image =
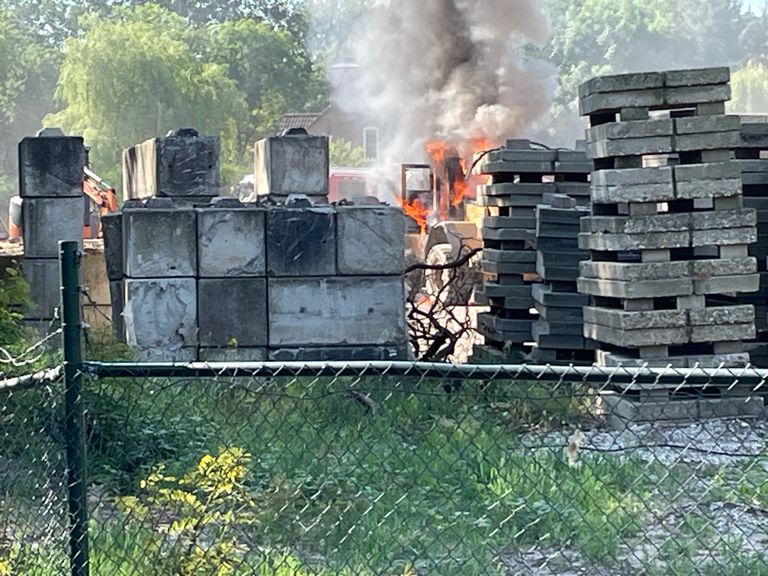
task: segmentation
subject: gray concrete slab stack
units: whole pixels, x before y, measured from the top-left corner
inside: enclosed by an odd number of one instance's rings
[[[34,306],[24,315],[28,323],[45,331],[51,322],[59,302],[58,242],[62,240],[74,240],[82,242],[85,200],[82,191],[83,173],[86,157],[86,153],[82,138],[72,136],[42,136],[23,138],[19,144],[19,164],[20,194],[23,200],[22,211],[24,250],[23,274],[29,285]]]
[[[580,248],[590,251],[591,260],[580,265],[579,291],[590,296],[593,304],[584,310],[584,335],[600,342],[598,362],[605,365],[636,364],[695,366],[742,365],[749,360],[742,343],[755,337],[754,308],[729,297],[758,289],[757,263],[747,247],[757,239],[755,210],[743,207],[741,168],[730,156],[741,142],[739,117],[724,115],[725,102],[730,96],[728,68],[631,74],[596,78],[580,86],[580,113],[589,117],[588,152],[596,163],[592,178],[592,216],[581,220]]]
[[[193,129],[183,129],[171,132],[166,136],[153,138],[125,150],[122,157],[123,193],[124,200],[158,197],[173,197],[178,205],[192,205],[205,203],[219,194],[220,182],[220,147],[219,138],[214,136],[201,136]]]
[[[476,295],[478,303],[490,306],[490,312],[478,315],[478,330],[485,338],[486,346],[478,349],[477,357],[488,361],[495,355],[496,361],[515,360],[515,356],[530,352],[533,342],[532,326],[537,317],[531,286],[540,279],[536,271],[536,207],[541,203],[545,194],[568,194],[580,205],[589,203],[589,175],[593,164],[587,160],[585,152],[546,149],[527,140],[509,140],[504,148],[488,153],[477,165],[476,172],[488,176],[488,183],[478,187],[477,203],[487,208],[490,215],[484,220],[482,232],[483,248],[482,270],[484,277],[483,290]],[[505,357],[494,354],[493,350],[504,350]]]
[[[741,169],[744,203],[744,207],[755,209],[757,216],[757,242],[749,246],[749,255],[756,258],[760,280],[760,289],[757,293],[740,294],[739,301],[744,304],[752,304],[755,308],[756,338],[747,345],[751,363],[760,367],[768,367],[768,204],[768,117],[751,117],[742,117],[740,146],[735,150],[735,157]]]
[[[531,353],[531,360],[537,363],[564,362],[579,364],[593,364],[595,343],[583,337],[583,307],[588,304],[588,297],[577,292],[577,280],[580,261],[589,259],[589,253],[578,249],[578,236],[580,229],[580,219],[590,213],[586,207],[577,207],[575,199],[562,195],[546,195],[536,210],[536,270],[542,282],[533,286],[532,294],[539,317],[533,324],[532,333],[536,346]]]

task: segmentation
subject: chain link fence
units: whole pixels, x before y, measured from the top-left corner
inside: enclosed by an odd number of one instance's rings
[[[518,574],[768,574],[768,424],[757,417],[670,422],[662,409],[651,422],[628,423],[606,396],[642,403],[634,389],[654,382],[668,391],[669,416],[679,420],[681,403],[718,401],[730,391],[746,405],[761,400],[763,372],[606,370],[564,367],[493,367],[416,364],[224,364],[187,366],[85,363],[81,382],[88,477],[89,569],[91,575]],[[68,571],[67,501],[63,383],[58,377],[2,392],[0,574],[58,575]]]
[[[765,400],[768,371],[745,369],[698,370],[556,366],[485,366],[418,363],[195,363],[185,365],[90,361],[82,359],[76,245],[62,250],[62,322],[64,367],[16,378],[0,378],[0,576],[157,576],[449,575],[768,574],[768,426]],[[95,358],[94,340],[85,338],[86,355]]]

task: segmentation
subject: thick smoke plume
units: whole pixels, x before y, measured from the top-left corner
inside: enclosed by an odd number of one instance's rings
[[[553,72],[544,66],[524,62],[520,52],[524,44],[546,41],[548,25],[535,0],[378,0],[352,39],[352,54],[360,69],[356,82],[337,82],[335,98],[338,104],[353,112],[373,116],[382,130],[383,156],[393,162],[414,161],[422,155],[425,140],[444,140],[460,148],[473,138],[501,142],[507,137],[523,136],[548,109],[555,79]]]

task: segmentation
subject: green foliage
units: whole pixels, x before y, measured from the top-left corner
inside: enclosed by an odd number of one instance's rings
[[[29,335],[23,324],[23,309],[31,304],[27,285],[16,268],[6,268],[4,274],[0,274],[0,341],[5,349],[13,355],[22,352],[27,345]]]
[[[248,152],[246,162],[251,162],[249,151],[254,141],[276,130],[278,122],[285,112],[321,107],[324,85],[297,39],[286,31],[276,30],[267,23],[246,19],[221,23],[208,29],[207,49],[210,60],[224,68],[243,96],[246,104],[247,115],[237,118],[240,131],[238,135],[237,151]]]
[[[365,158],[365,154],[363,148],[353,146],[350,142],[343,139],[335,138],[331,138],[329,145],[330,166],[339,167],[364,167],[370,165],[370,161]]]
[[[746,64],[733,73],[731,82],[732,88],[732,99],[729,107],[736,113],[768,113],[768,67],[763,60],[749,60]]]
[[[553,111],[553,126],[564,116],[574,117],[577,111],[578,85],[596,75],[645,70],[723,65],[738,66],[750,55],[765,54],[764,26],[757,25],[760,17],[744,9],[741,0],[715,0],[703,3],[691,0],[585,0],[578,2],[567,0],[548,0],[545,5],[552,24],[551,39],[545,47],[531,52],[551,62],[558,69],[558,85]]]
[[[91,160],[109,181],[119,181],[119,163],[122,150],[149,137],[178,127],[191,126],[204,133],[221,135],[224,161],[234,158],[237,130],[236,119],[244,114],[245,103],[233,80],[228,77],[223,66],[202,60],[193,48],[194,31],[184,19],[151,3],[137,8],[116,10],[111,18],[105,21],[95,16],[83,18],[83,36],[67,40],[56,96],[66,104],[62,110],[46,119],[47,124],[60,125],[68,132],[82,134],[92,147]]]
[[[216,455],[205,454],[193,469],[178,477],[168,473],[165,466],[161,464],[140,484],[141,491],[138,497],[130,496],[119,499],[118,506],[135,536],[143,534],[146,540],[133,540],[132,547],[142,546],[150,564],[165,573],[183,576],[203,575],[228,576],[241,573],[246,567],[257,568],[253,573],[266,576],[302,576],[301,563],[289,554],[266,550],[249,558],[250,549],[241,540],[241,536],[256,523],[256,503],[249,490],[251,455],[239,448],[220,448]],[[160,513],[169,518],[169,522],[158,523],[153,516]],[[173,539],[173,546],[164,546],[163,539]],[[150,532],[146,526],[156,526]]]
[[[225,177],[240,174],[251,161],[249,149],[254,141],[273,131],[283,113],[316,103],[324,87],[299,43],[289,33],[250,19],[198,25],[153,3],[134,7],[116,9],[107,17],[91,15],[82,19],[82,35],[67,39],[56,94],[65,107],[45,120],[48,125],[60,125],[69,132],[81,134],[92,147],[91,159],[96,167],[108,180],[119,182],[119,159],[124,148],[174,128],[191,126],[203,133],[220,135]]]

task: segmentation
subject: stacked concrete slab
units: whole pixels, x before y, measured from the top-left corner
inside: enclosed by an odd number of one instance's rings
[[[201,136],[194,130],[188,128],[170,132],[167,136],[153,138],[125,150],[122,157],[123,191],[124,200],[164,197],[175,198],[178,205],[184,204],[189,205],[208,202],[219,193],[220,181],[220,148],[218,136]]]
[[[586,208],[577,208],[575,199],[562,195],[545,195],[543,204],[538,206],[536,212],[536,269],[542,283],[533,285],[532,294],[539,317],[533,324],[532,335],[536,345],[531,354],[531,360],[537,363],[562,362],[591,364],[594,359],[594,342],[583,337],[583,307],[588,304],[588,297],[577,292],[577,280],[580,261],[588,259],[590,255],[578,248],[578,236],[580,229],[580,219],[589,213]]]
[[[82,191],[83,173],[86,157],[86,153],[82,138],[60,135],[42,136],[23,138],[19,145],[19,160],[20,194],[23,200],[22,209],[24,251],[23,274],[29,285],[34,306],[25,314],[29,324],[45,330],[49,327],[59,302],[58,242],[62,240],[82,241],[82,232],[84,217],[84,197]]]
[[[532,326],[536,317],[531,285],[540,279],[536,271],[536,209],[545,194],[565,193],[571,195],[581,204],[588,203],[588,176],[592,167],[584,152],[545,149],[526,140],[509,140],[504,148],[488,153],[478,164],[476,170],[489,178],[488,183],[478,188],[477,203],[488,208],[490,216],[484,220],[482,234],[484,248],[482,266],[484,281],[483,289],[477,296],[478,302],[490,306],[490,312],[478,315],[478,329],[485,339],[487,347],[480,351],[483,359],[492,352],[488,349],[510,351],[510,357],[530,351],[533,339]]]
[[[756,209],[758,240],[749,246],[749,255],[756,258],[760,280],[759,292],[739,295],[739,301],[744,304],[752,304],[755,308],[756,339],[748,344],[751,364],[761,367],[768,367],[768,198],[768,124],[768,117],[742,117],[740,146],[735,151],[736,160],[740,166],[743,185],[744,207]]]
[[[743,208],[741,170],[730,154],[741,142],[739,117],[724,115],[725,102],[730,96],[728,68],[601,76],[580,87],[580,111],[590,119],[587,150],[596,163],[592,179],[592,216],[581,220],[580,248],[591,251],[591,260],[580,265],[579,291],[592,297],[592,305],[584,309],[584,335],[600,342],[598,362],[605,365],[638,364],[689,366],[739,365],[749,361],[742,342],[755,337],[754,307],[739,304],[734,295],[758,290],[757,260],[748,254],[749,245],[756,240],[756,211]]]

